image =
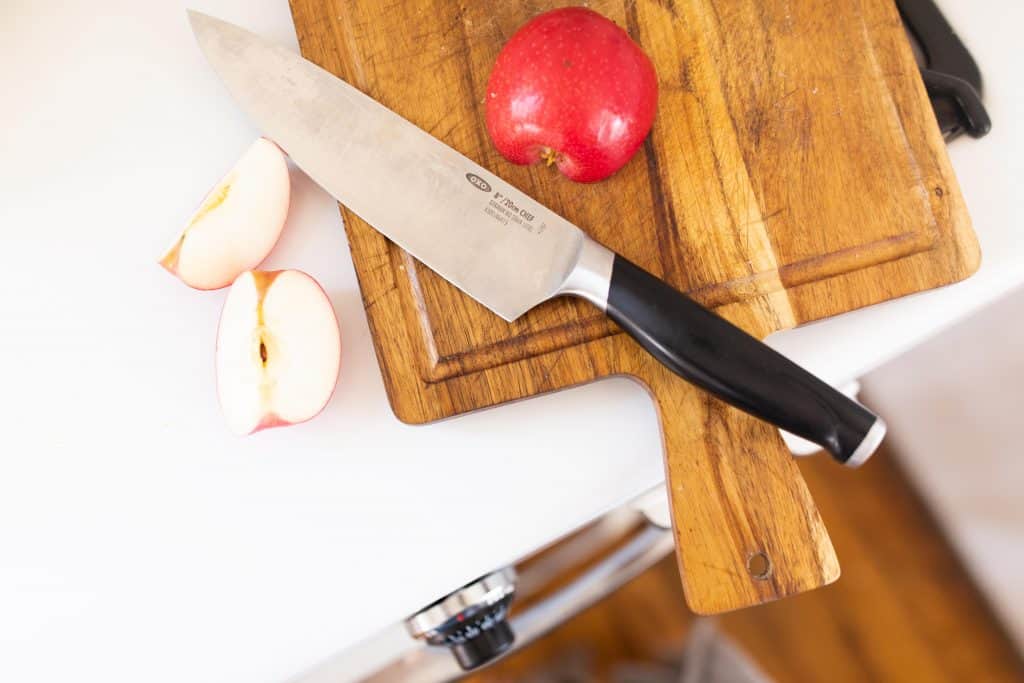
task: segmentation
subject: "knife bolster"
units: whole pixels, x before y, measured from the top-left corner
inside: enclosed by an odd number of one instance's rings
[[[554,296],[570,295],[585,299],[603,312],[606,311],[615,257],[615,253],[584,234],[579,254],[575,265]]]

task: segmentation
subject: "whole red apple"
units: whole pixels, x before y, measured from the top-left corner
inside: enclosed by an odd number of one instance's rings
[[[657,79],[649,58],[623,29],[596,12],[579,6],[550,11],[535,17],[517,31],[499,53],[487,86],[486,128],[500,153],[515,164],[531,164],[541,160],[554,165],[571,180],[590,183],[611,176],[630,159],[650,130],[656,111]]]

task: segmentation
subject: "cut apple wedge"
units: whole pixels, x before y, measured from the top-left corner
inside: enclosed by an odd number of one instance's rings
[[[290,183],[286,159],[279,146],[264,137],[254,142],[238,162],[209,193],[159,263],[188,285],[201,290],[217,289],[231,284],[241,273],[254,267],[264,260],[278,240],[285,221],[289,205]]]
[[[241,436],[266,428],[291,425],[309,420],[321,411],[332,395],[339,374],[341,345],[338,323],[327,295],[312,277],[296,269],[270,272],[251,271],[241,274],[234,282],[229,292],[221,315],[217,338],[216,361],[217,384],[220,403],[230,429]]]

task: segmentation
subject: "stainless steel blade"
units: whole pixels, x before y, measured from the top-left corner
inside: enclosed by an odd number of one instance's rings
[[[236,26],[201,13],[189,11],[193,30],[202,51],[240,106],[253,118],[264,134],[282,147],[299,167],[350,210],[450,282],[508,321],[554,295],[572,291],[565,285],[588,241],[578,228],[496,176],[338,78],[296,54]]]

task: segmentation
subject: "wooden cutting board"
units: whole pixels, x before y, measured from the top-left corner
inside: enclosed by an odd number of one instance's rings
[[[547,167],[515,167],[496,154],[484,130],[485,85],[498,50],[525,20],[562,2],[290,0],[303,53],[580,226],[597,239],[758,336],[964,278],[978,267],[979,250],[897,11],[890,0],[820,3],[808,0],[605,0],[589,5],[625,28],[651,57],[660,80],[659,112],[651,135],[634,159],[609,181],[586,186],[571,183]],[[832,582],[840,573],[835,554],[809,493],[776,430],[712,398],[663,369],[601,314],[583,302],[561,299],[543,305],[509,325],[423,267],[349,212],[342,212],[391,406],[401,421],[421,423],[614,375],[632,376],[648,388],[660,414],[678,557],[688,603],[698,613],[720,612],[797,593]]]

